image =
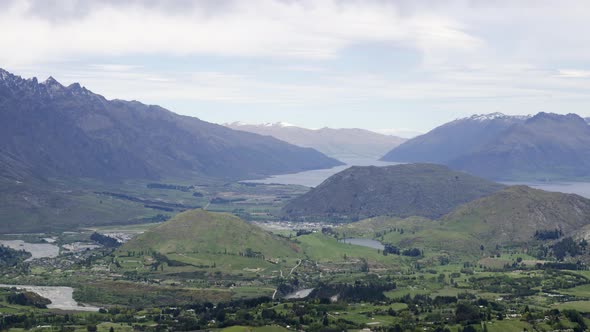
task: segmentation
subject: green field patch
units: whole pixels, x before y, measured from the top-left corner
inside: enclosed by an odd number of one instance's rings
[[[586,313],[590,313],[590,301],[573,301],[569,302],[565,302],[556,304],[553,305],[553,307],[560,309],[558,310],[569,309],[573,309]]]

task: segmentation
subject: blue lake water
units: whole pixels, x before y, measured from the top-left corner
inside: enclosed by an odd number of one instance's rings
[[[357,160],[347,160],[347,165],[339,166],[329,169],[314,170],[291,174],[287,174],[272,176],[264,179],[254,180],[248,180],[244,182],[272,184],[270,183],[283,184],[300,185],[310,187],[314,187],[320,184],[329,177],[352,166],[382,166],[395,165],[400,163],[376,161],[378,160],[359,159]]]
[[[351,160],[347,161],[347,165],[335,167],[330,169],[314,170],[291,174],[278,175],[263,179],[245,181],[245,182],[262,183],[272,183],[300,185],[310,187],[314,187],[320,184],[329,177],[352,166],[386,166],[399,164],[400,163],[384,162],[375,160],[361,159],[356,160]],[[554,192],[573,193],[590,199],[590,182],[570,182],[563,181],[561,182],[502,182],[508,185],[526,185],[535,188]]]
[[[519,185],[517,184],[526,185],[538,189],[554,192],[570,193],[577,194],[586,198],[590,198],[590,182],[503,182],[504,184],[511,185]]]

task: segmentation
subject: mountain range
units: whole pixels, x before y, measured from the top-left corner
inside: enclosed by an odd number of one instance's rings
[[[432,164],[402,164],[384,167],[366,166],[354,166],[332,176],[305,194],[290,201],[282,210],[284,216],[290,219],[330,219],[353,220],[382,215],[401,217],[418,216],[430,218],[438,218],[462,204],[501,190],[504,186],[466,173],[454,171],[445,166]]]
[[[330,128],[312,129],[303,128],[280,122],[276,123],[257,124],[257,125],[238,122],[234,122],[225,125],[230,128],[274,137],[289,143],[300,146],[313,148],[327,155],[337,159],[345,161],[361,159],[378,159],[388,151],[397,146],[406,140],[396,136],[381,134],[363,129],[352,128],[334,129]]]
[[[312,149],[295,146],[273,138],[231,129],[192,117],[179,115],[155,105],[146,105],[136,101],[109,100],[88,90],[77,83],[64,86],[51,77],[42,83],[34,79],[24,79],[0,69],[0,176],[18,179],[29,176],[45,178],[74,177],[113,180],[136,178],[148,179],[206,177],[229,179],[255,178],[272,174],[289,173],[313,169],[329,168],[342,163]]]
[[[456,120],[438,127],[423,135],[407,141],[386,154],[381,160],[404,162],[433,162],[447,165],[454,169],[468,172],[472,174],[495,180],[537,180],[580,179],[590,176],[590,127],[584,119],[574,114],[563,115],[548,113],[539,113],[533,116],[509,116],[498,113],[486,115],[477,115],[467,118]]]

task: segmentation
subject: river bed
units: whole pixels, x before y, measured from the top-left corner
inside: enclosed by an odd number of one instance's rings
[[[57,245],[48,243],[28,243],[21,240],[0,240],[0,244],[13,249],[18,250],[23,250],[29,252],[32,256],[28,260],[40,258],[47,258],[58,257],[60,248]]]
[[[12,288],[23,289],[27,291],[33,292],[45,298],[49,299],[52,303],[46,306],[51,309],[83,311],[95,312],[99,310],[99,307],[87,306],[82,306],[73,299],[73,295],[74,289],[70,287],[54,286],[41,286],[19,285],[14,285],[0,284],[0,287],[5,288]]]
[[[285,298],[286,299],[301,299],[305,298],[310,295],[314,288],[309,288],[307,289],[302,289],[286,295]]]

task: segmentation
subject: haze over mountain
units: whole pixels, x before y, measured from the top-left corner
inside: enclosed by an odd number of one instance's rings
[[[330,177],[321,184],[303,195],[290,201],[282,210],[284,215],[289,218],[304,218],[313,219],[330,218],[351,220],[382,215],[401,217],[418,216],[437,218],[451,211],[459,205],[490,194],[502,189],[503,185],[479,178],[465,173],[453,171],[443,165],[427,164],[403,164],[393,166],[379,167],[371,166],[351,167]]]
[[[106,180],[136,178],[189,178],[193,176],[233,179],[240,179],[337,166],[341,163],[312,149],[298,147],[273,138],[234,130],[191,117],[178,115],[158,106],[146,105],[136,101],[109,100],[88,90],[76,83],[66,87],[52,78],[40,83],[35,79],[24,79],[0,69],[0,163],[2,176],[19,179],[26,175],[34,175],[42,177],[80,177]]]
[[[248,124],[237,122],[233,122],[225,125],[233,129],[271,136],[289,143],[300,146],[313,148],[327,155],[340,160],[369,159],[378,159],[385,153],[405,141],[405,139],[395,136],[381,134],[364,129],[352,128],[335,129],[326,127],[319,129],[307,129],[284,123]]]
[[[485,116],[477,116],[453,121],[437,128],[426,134],[410,140],[389,152],[382,159],[388,161],[421,162],[425,161],[439,163],[483,177],[501,180],[534,180],[583,178],[590,176],[590,127],[584,119],[574,114],[563,115],[547,113],[540,113],[534,116],[506,116],[498,113]]]

